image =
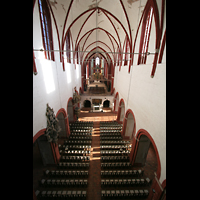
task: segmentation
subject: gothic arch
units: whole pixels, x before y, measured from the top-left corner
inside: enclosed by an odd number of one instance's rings
[[[139,140],[142,135],[145,135],[149,139],[152,144],[156,154],[157,162],[157,170],[156,172],[158,180],[160,179],[161,171],[161,166],[159,154],[155,143],[153,139],[149,133],[144,129],[139,129],[136,135],[133,140],[132,145],[132,149],[130,155],[131,164],[133,165],[133,164],[135,160],[138,148]]]
[[[66,111],[67,109],[68,121],[70,122],[71,121],[75,121],[75,116],[73,106],[73,99],[71,96],[68,100],[67,104],[67,108]],[[70,136],[70,131],[69,134]]]
[[[117,116],[117,120],[118,122],[122,122],[124,118],[125,110],[125,103],[123,99],[124,98],[121,98],[119,104],[118,112]]]
[[[130,109],[129,108],[126,112],[125,117],[123,123],[123,130],[122,135],[125,136],[129,137],[130,139],[135,135],[136,129],[136,122],[134,114],[132,110]]]
[[[114,109],[112,110],[117,111],[118,111],[119,101],[119,94],[118,91],[115,95],[114,100]]]
[[[89,106],[91,108],[92,105],[92,102],[89,100],[88,99],[84,100],[83,105],[84,107],[88,107]],[[89,104],[87,105],[87,104]],[[89,105],[90,105],[90,106]]]
[[[44,134],[45,134],[46,128],[42,129],[36,133],[33,137],[33,144],[37,139],[37,138]]]
[[[56,119],[60,113],[62,113],[64,117],[65,120],[64,120],[66,132],[66,136],[68,137],[69,129],[69,124],[67,114],[64,108],[60,108],[62,109],[59,109],[56,115]]]
[[[55,143],[50,143],[53,156],[55,164],[58,164],[60,157],[59,148],[58,150],[58,145],[53,144]],[[36,133],[33,137],[33,143],[41,136],[45,134],[46,128],[42,129]]]
[[[105,106],[106,108],[107,104],[108,102],[108,107],[110,107],[110,100],[109,99],[105,99],[102,103],[104,108]]]
[[[155,48],[158,49],[159,49],[161,36],[160,31],[160,27],[159,22],[160,24],[159,13],[158,8],[156,0],[148,0],[145,6],[137,29],[135,38],[132,49],[132,53],[134,53],[135,49],[136,39],[137,41],[138,34],[140,27],[141,24],[145,22],[147,17],[147,13],[148,13],[150,8],[153,7],[153,13],[155,25],[156,33],[155,44]],[[154,58],[153,64],[152,66],[151,77],[153,77],[155,73],[156,67],[157,65],[158,53],[155,53]],[[129,65],[128,73],[129,72],[130,74],[131,65]],[[133,57],[132,55],[131,62],[133,64],[134,55]],[[144,31],[144,26],[142,31],[143,33]]]

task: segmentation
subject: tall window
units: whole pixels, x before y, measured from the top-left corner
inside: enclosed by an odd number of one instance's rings
[[[66,39],[66,48],[67,52],[66,50],[67,62],[70,63],[71,63],[71,58],[70,45],[70,31],[68,31]]]
[[[95,65],[99,65],[100,60],[99,57],[96,57],[95,63],[96,61]]]
[[[141,36],[141,40],[143,40],[142,45],[142,49],[140,46],[140,52],[142,53],[146,53],[148,51],[148,47],[150,35],[151,27],[152,17],[153,9],[152,6],[149,12],[146,20],[145,31],[143,35]],[[146,64],[146,60],[147,56],[146,54],[140,54],[138,60],[138,64]]]
[[[130,51],[130,46],[127,35],[125,38],[126,45],[125,48],[125,53],[131,52]],[[124,65],[127,65],[128,64],[128,60],[130,56],[129,55],[131,54],[125,54],[124,60],[125,58]]]
[[[43,46],[45,51],[44,51],[46,59],[55,61],[54,56],[54,52],[49,50],[53,50],[53,39],[52,32],[51,21],[49,9],[47,4],[46,0],[38,0],[39,6],[40,17],[42,33],[43,41]]]

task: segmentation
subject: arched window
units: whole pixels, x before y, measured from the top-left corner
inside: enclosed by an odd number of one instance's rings
[[[54,56],[54,52],[50,50],[53,50],[53,39],[51,23],[51,19],[49,10],[48,5],[46,0],[38,0],[39,6],[40,17],[41,25],[42,35],[43,41],[43,45],[45,52],[44,50],[45,57],[46,59],[55,61]]]
[[[96,59],[95,63],[96,61],[95,65],[99,65],[100,61],[99,57],[96,57]]]
[[[141,39],[140,48],[139,52],[142,53],[146,53],[148,51],[148,47],[150,35],[152,21],[153,7],[151,7],[151,8],[146,19],[146,23],[147,24],[143,24],[143,26],[145,25],[145,29],[142,28],[143,31],[144,29],[144,32],[142,32]],[[147,56],[146,54],[140,54],[138,58],[138,65],[141,64],[146,64],[146,60]]]
[[[70,63],[71,63],[71,57],[70,44],[70,31],[68,31],[66,38],[66,50],[67,62]]]
[[[127,35],[125,38],[126,45],[125,48],[125,53],[130,53],[130,46]],[[125,58],[124,65],[128,65],[129,54],[125,54]]]

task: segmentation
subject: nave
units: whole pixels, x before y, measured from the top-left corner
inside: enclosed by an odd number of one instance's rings
[[[34,181],[34,189],[38,199],[85,199],[89,200],[96,199],[119,199],[117,198],[131,199],[135,198],[142,199],[147,199],[153,178],[153,171],[157,171],[154,165],[151,173],[151,161],[154,156],[151,147],[148,151],[152,151],[147,157],[146,163],[150,164],[143,167],[132,166],[129,161],[129,154],[131,150],[131,141],[124,139],[121,136],[122,125],[113,120],[113,115],[109,118],[109,113],[105,113],[107,116],[106,120],[112,119],[111,121],[95,121],[93,122],[79,121],[70,124],[70,137],[67,139],[59,138],[60,163],[56,166],[42,166],[42,173],[38,179]]]

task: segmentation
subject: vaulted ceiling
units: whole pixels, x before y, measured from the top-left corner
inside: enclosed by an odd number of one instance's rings
[[[117,54],[113,53],[104,53],[107,52],[116,52],[123,51],[123,46],[126,36],[131,46],[132,43],[132,35],[135,30],[135,26],[137,23],[138,18],[141,13],[140,7],[144,7],[147,1],[131,0],[50,0],[51,11],[54,17],[54,21],[57,28],[57,33],[59,36],[60,48],[64,49],[65,40],[68,31],[70,31],[71,35],[73,50],[85,51],[80,54],[83,60],[88,58],[96,53],[103,55],[109,62],[110,59],[115,60]],[[131,26],[134,27],[131,31]],[[140,4],[144,4],[143,6]]]

